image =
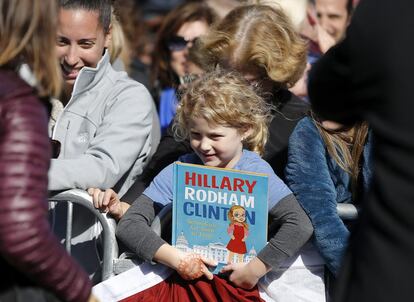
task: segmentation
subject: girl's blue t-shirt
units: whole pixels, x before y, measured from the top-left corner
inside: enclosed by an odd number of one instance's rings
[[[268,210],[272,209],[281,199],[292,193],[290,189],[285,184],[274,172],[270,165],[257,154],[251,151],[244,150],[241,158],[233,168],[236,170],[247,171],[266,174],[268,175],[269,192],[268,197]],[[171,164],[163,169],[154,179],[149,186],[143,193],[145,195],[155,202],[165,205],[172,203],[173,197],[173,164]],[[203,164],[199,158],[194,152],[180,157],[178,161],[185,163]]]

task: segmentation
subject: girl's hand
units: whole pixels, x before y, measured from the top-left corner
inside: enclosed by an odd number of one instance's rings
[[[231,272],[229,276],[229,280],[237,286],[247,289],[250,289],[254,287],[262,276],[266,274],[270,269],[263,262],[257,258],[253,258],[249,263],[231,263],[225,266],[221,271],[223,273],[227,272]]]
[[[107,189],[106,191],[102,191],[97,188],[90,188],[86,191],[92,196],[93,203],[96,208],[106,213],[108,213],[112,216],[118,221],[123,215],[124,211],[122,207],[121,202],[117,194],[111,189]]]
[[[183,279],[187,280],[191,280],[199,278],[204,275],[207,279],[211,280],[213,279],[213,275],[206,266],[217,266],[216,262],[210,259],[205,258],[197,254],[193,253],[186,253],[166,243],[158,249],[154,255],[153,260],[168,266],[173,269],[177,271]]]
[[[204,275],[208,280],[213,280],[213,274],[209,270],[207,266],[216,266],[217,264],[216,262],[210,259],[206,258],[194,253],[187,253],[182,255],[177,267],[176,270],[184,280],[192,280],[197,279]]]

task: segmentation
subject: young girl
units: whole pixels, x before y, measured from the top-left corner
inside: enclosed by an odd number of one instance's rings
[[[276,268],[286,259],[297,251],[312,235],[312,227],[309,220],[286,185],[276,176],[269,164],[260,157],[264,149],[268,133],[267,127],[270,115],[270,106],[249,87],[244,79],[234,74],[223,74],[219,72],[213,72],[196,81],[187,89],[177,110],[174,128],[177,139],[189,138],[193,153],[182,156],[179,160],[183,162],[262,173],[269,175],[269,195],[270,222],[277,222],[278,228],[265,247],[248,263],[230,263],[222,269],[229,274],[229,280],[237,286],[249,289],[255,286],[259,279],[271,269]],[[168,244],[149,228],[158,207],[171,203],[173,198],[173,168],[171,164],[160,172],[143,194],[130,207],[126,202],[121,202],[116,194],[111,190],[103,192],[97,189],[90,189],[89,193],[93,196],[95,207],[109,211],[116,218],[123,218],[119,221],[117,232],[118,239],[142,259],[162,263],[174,269],[186,280],[196,279],[204,275],[211,280],[213,276],[206,266],[216,264],[197,255],[184,253]]]
[[[286,169],[286,181],[302,206],[311,219],[314,229],[313,249],[317,250],[322,257],[328,270],[326,276],[337,276],[341,265],[342,257],[348,244],[349,230],[349,224],[340,218],[337,211],[337,204],[344,203],[354,203],[361,199],[361,195],[367,192],[372,173],[371,168],[371,143],[369,139],[368,125],[364,123],[357,123],[347,128],[330,121],[320,121],[315,115],[305,118],[300,121],[293,132],[289,142],[288,161]]]
[[[248,235],[248,225],[246,222],[246,212],[244,207],[237,205],[233,205],[230,209],[228,213],[228,218],[230,222],[228,229],[228,233],[231,237],[231,239],[227,245],[227,249],[229,250],[228,263],[234,262],[233,258],[235,253],[237,256],[238,262],[243,262],[243,256],[247,251],[245,241]]]
[[[314,243],[325,260],[327,267],[336,276],[338,272],[342,256],[346,248],[349,231],[345,224],[338,215],[336,208],[337,203],[355,203],[368,188],[371,177],[370,150],[371,146],[368,137],[368,127],[366,123],[359,123],[345,129],[338,124],[328,121],[320,121],[314,116],[305,118],[299,122],[290,139],[288,163],[286,170],[286,177],[287,183],[297,197],[302,206],[309,215],[314,227],[315,235]]]

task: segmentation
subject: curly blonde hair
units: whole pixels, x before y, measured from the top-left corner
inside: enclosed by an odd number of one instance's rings
[[[290,20],[282,10],[265,5],[245,5],[237,8],[230,12],[223,20],[213,27],[209,34],[201,38],[199,48],[203,53],[204,62],[202,68],[207,69],[217,65],[229,65],[241,71],[250,68],[261,70],[274,82],[282,88],[288,88],[294,85],[301,77],[306,66],[307,44],[295,30]]]
[[[243,144],[244,148],[255,152],[262,156],[264,152],[264,147],[268,138],[268,126],[271,120],[271,114],[272,106],[256,93],[241,76],[233,72],[228,74],[218,70],[206,74],[201,78],[193,82],[186,90],[182,96],[181,101],[177,109],[173,127],[175,136],[179,140],[184,140],[189,138],[189,123],[191,118],[203,118],[210,123],[226,127],[237,128],[240,134],[244,134],[248,131],[247,136],[244,137]]]

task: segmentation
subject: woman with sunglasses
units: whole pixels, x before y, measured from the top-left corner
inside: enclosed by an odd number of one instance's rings
[[[91,295],[91,284],[87,275],[65,251],[50,229],[47,219],[47,195],[48,173],[51,151],[47,131],[47,107],[49,96],[57,96],[61,90],[61,77],[58,61],[50,58],[55,57],[55,48],[57,20],[56,0],[0,0],[0,172],[0,301],[5,302],[37,301],[42,302],[68,301],[73,302],[96,301]],[[34,87],[30,86],[19,71],[24,66],[31,70],[25,73],[28,77],[37,81],[31,81]]]
[[[355,204],[368,189],[372,177],[371,150],[371,142],[367,122],[362,122],[346,127],[330,121],[321,120],[313,114],[309,117],[305,117],[298,123],[291,136],[289,142],[288,161],[286,169],[286,182],[310,218],[314,228],[314,235],[313,245],[322,257],[329,271],[328,275],[337,276],[341,264],[341,260],[346,248],[349,234],[350,221],[342,220],[339,216],[337,210],[337,203],[351,203]]]
[[[158,33],[153,54],[152,82],[157,91],[158,106],[161,126],[163,134],[170,123],[176,112],[177,100],[176,94],[185,77],[189,72],[188,50],[193,44],[195,39],[202,35],[206,34],[211,24],[215,21],[216,17],[211,8],[206,4],[202,2],[191,2],[179,6],[171,11],[165,18]]]

